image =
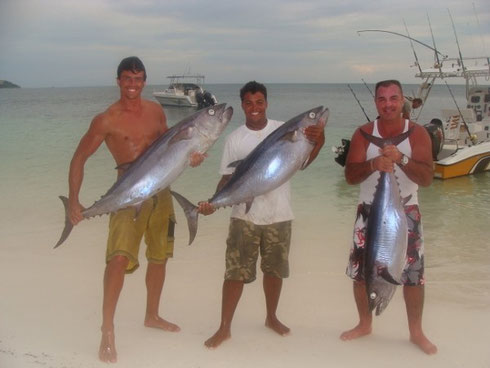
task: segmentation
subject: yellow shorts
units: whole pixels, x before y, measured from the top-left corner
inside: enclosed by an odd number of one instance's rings
[[[144,234],[147,246],[146,255],[148,261],[154,263],[163,263],[168,258],[173,257],[175,217],[170,189],[166,188],[144,202],[141,207],[140,213],[135,217],[137,211],[133,208],[124,209],[111,214],[109,225],[109,232],[107,244],[106,260],[107,264],[115,255],[122,255],[127,257],[129,261],[126,271],[128,273],[132,272],[137,269],[139,265],[138,256],[141,240]]]

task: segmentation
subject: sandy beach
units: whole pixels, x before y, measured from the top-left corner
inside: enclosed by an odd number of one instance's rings
[[[145,299],[144,277],[146,261],[141,259],[141,268],[126,279],[116,315],[116,338],[119,358],[118,367],[283,367],[415,367],[490,367],[489,339],[490,305],[473,305],[472,301],[437,299],[439,283],[428,282],[424,318],[426,334],[438,345],[439,354],[428,357],[409,342],[402,293],[398,290],[386,311],[375,319],[373,335],[346,343],[339,339],[340,333],[357,322],[350,281],[344,275],[351,218],[299,218],[295,221],[291,259],[291,277],[285,282],[278,315],[292,330],[291,335],[282,338],[264,327],[264,300],[260,280],[246,287],[235,317],[231,339],[215,350],[209,350],[202,344],[215,330],[219,324],[224,243],[229,212],[223,209],[213,216],[202,219],[196,243],[188,247],[183,215],[179,210],[175,257],[169,263],[161,310],[162,316],[180,325],[182,332],[174,333],[145,328],[143,322]],[[95,367],[107,365],[97,360],[100,325],[104,244],[107,218],[101,217],[82,224],[75,230],[66,244],[55,250],[46,250],[46,246],[34,246],[53,242],[53,233],[41,232],[22,236],[25,243],[19,244],[15,236],[1,240],[8,246],[0,248],[2,296],[0,303],[0,367],[10,368],[25,367]],[[431,279],[430,267],[426,278]]]
[[[126,278],[116,314],[117,367],[180,367],[185,368],[274,367],[381,367],[490,368],[490,282],[488,242],[489,174],[434,183],[420,192],[426,250],[426,296],[424,324],[426,334],[440,349],[436,356],[427,356],[409,342],[405,310],[401,288],[381,316],[375,318],[373,335],[354,341],[342,342],[338,335],[357,324],[357,314],[352,293],[352,284],[345,274],[359,187],[346,185],[341,168],[334,161],[330,147],[352,133],[359,111],[342,106],[351,102],[349,91],[333,86],[275,86],[271,117],[288,118],[328,98],[329,106],[335,106],[327,130],[327,141],[319,157],[307,170],[296,175],[291,184],[295,217],[290,262],[291,276],[285,281],[277,315],[293,331],[288,337],[280,337],[264,326],[265,309],[261,278],[246,287],[234,319],[231,339],[215,350],[208,350],[203,344],[216,330],[219,325],[224,264],[224,253],[230,210],[224,209],[199,220],[198,234],[192,246],[188,246],[187,226],[181,209],[176,205],[177,226],[174,258],[169,261],[160,312],[162,316],[183,328],[178,334],[143,327],[146,300],[144,251],[140,250],[140,269]],[[4,112],[0,117],[2,160],[0,231],[0,368],[82,368],[107,366],[97,356],[100,339],[102,284],[108,216],[98,217],[81,223],[59,249],[53,249],[63,227],[64,213],[58,195],[66,194],[68,165],[74,149],[94,113],[112,101],[111,88],[75,89],[26,90],[2,96]],[[216,186],[223,141],[219,140],[201,167],[187,171],[171,187],[194,202],[207,198]],[[87,207],[111,186],[115,177],[113,161],[104,147],[87,163],[81,201]],[[238,86],[215,86],[221,100],[237,91]],[[236,97],[230,101],[237,110],[235,125],[242,117]],[[167,113],[174,123],[180,118]]]

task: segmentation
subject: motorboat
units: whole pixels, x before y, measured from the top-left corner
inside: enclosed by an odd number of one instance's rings
[[[153,95],[158,102],[163,106],[171,106],[195,108],[202,108],[214,105],[218,102],[215,96],[203,88],[205,76],[204,75],[194,74],[184,74],[182,75],[173,75],[166,77],[170,80],[169,85],[165,90],[153,92]]]
[[[483,172],[490,170],[490,87],[483,87],[478,84],[478,77],[490,79],[490,57],[479,57],[463,58],[457,41],[459,53],[459,58],[450,58],[440,52],[434,47],[428,45],[409,36],[394,32],[379,30],[364,30],[359,32],[385,32],[410,39],[412,49],[416,58],[416,65],[420,71],[414,76],[422,79],[415,97],[423,101],[422,108],[427,103],[430,92],[436,81],[457,78],[465,82],[467,103],[463,109],[459,107],[450,88],[446,83],[455,108],[442,110],[439,117],[434,117],[429,123],[424,125],[431,138],[434,164],[434,178],[446,179]],[[413,41],[431,49],[434,53],[435,65],[426,69],[420,68],[413,45]],[[350,142],[343,138],[341,146],[331,148],[336,155],[335,161],[344,166]],[[412,120],[417,121],[423,108]]]

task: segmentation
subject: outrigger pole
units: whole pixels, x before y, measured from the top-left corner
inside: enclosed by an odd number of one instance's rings
[[[460,60],[461,66],[463,70],[463,76],[466,82],[466,98],[470,97],[469,96],[469,79],[467,75],[465,65],[464,67],[463,59],[456,30],[452,16],[450,11],[448,8],[448,13],[451,20],[452,26],[454,33],[457,46]]]
[[[371,121],[364,109],[362,105],[354,92],[351,87],[350,84],[347,84],[348,87],[351,92],[356,100],[361,109],[365,116],[368,122],[370,122]]]

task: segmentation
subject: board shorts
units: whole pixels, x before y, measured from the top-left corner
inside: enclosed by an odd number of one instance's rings
[[[106,264],[116,255],[122,255],[128,258],[129,262],[125,273],[130,273],[137,269],[139,265],[138,256],[140,244],[144,234],[145,243],[147,244],[146,255],[148,262],[159,264],[164,263],[166,259],[173,256],[175,217],[170,189],[166,188],[144,202],[138,215],[135,208],[129,208],[118,211],[110,215],[108,241],[107,240]]]
[[[410,205],[404,207],[408,225],[408,242],[406,260],[406,264],[402,276],[402,284],[408,286],[422,285],[425,283],[424,274],[424,253],[423,230],[421,220],[421,216],[418,205]],[[367,225],[367,219],[371,206],[363,203],[358,205],[357,214],[353,234],[353,244],[350,252],[348,265],[346,270],[346,274],[355,281],[364,281],[364,269],[365,245]]]
[[[280,222],[268,225],[257,225],[250,222],[235,218],[231,218],[228,237],[227,239],[225,280],[231,280],[242,281],[245,283],[253,282],[256,278],[256,268],[259,252],[261,257],[261,269],[263,273],[279,278],[287,278],[289,275],[289,264],[288,260],[291,240],[291,221]]]

